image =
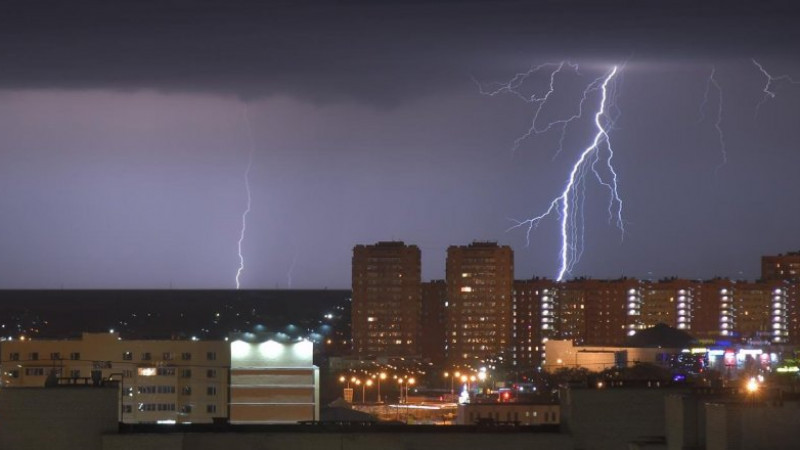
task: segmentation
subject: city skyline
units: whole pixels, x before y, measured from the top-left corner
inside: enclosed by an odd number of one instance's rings
[[[800,210],[794,206],[800,189],[797,120],[800,110],[798,7],[784,1],[767,1],[755,6],[699,6],[687,1],[643,4],[625,1],[552,3],[419,1],[382,3],[314,1],[266,6],[241,0],[152,6],[44,3],[51,15],[23,3],[4,7],[0,24],[0,289],[159,288],[234,289],[241,261],[241,288],[350,288],[353,246],[395,240],[420,247],[423,280],[444,279],[447,247],[491,240],[514,249],[515,278],[557,277],[562,250],[557,217],[546,218],[530,233],[510,227],[544,212],[562,190],[572,167],[598,132],[592,116],[605,104],[607,133],[613,143],[622,221],[608,220],[608,178],[586,178],[577,262],[565,278],[759,278],[760,257],[799,250]],[[604,104],[591,81],[605,78],[615,66],[613,103]],[[551,65],[513,86],[508,81],[540,65],[577,64],[577,68],[553,74]],[[574,114],[581,104],[585,113],[565,130],[537,131]],[[535,100],[551,88],[553,95],[542,110]]]

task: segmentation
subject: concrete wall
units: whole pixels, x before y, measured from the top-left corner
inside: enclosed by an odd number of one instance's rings
[[[705,434],[706,430],[705,415],[705,402],[696,395],[682,394],[668,395],[665,402],[666,426],[666,437],[669,450],[678,450],[700,448],[705,445]]]
[[[461,425],[474,425],[479,419],[492,420],[498,422],[517,422],[521,425],[557,425],[560,420],[559,416],[560,406],[556,404],[534,404],[512,403],[476,403],[472,404],[462,404],[458,405],[456,424]]]
[[[9,450],[70,450],[74,449],[87,450],[102,450],[102,434],[117,432],[118,403],[119,393],[117,386],[103,388],[83,387],[26,388],[0,390],[0,449]]]
[[[573,446],[569,437],[555,433],[485,433],[473,431],[457,432],[417,432],[411,431],[403,433],[386,432],[374,433],[295,433],[291,432],[275,433],[260,432],[232,433],[141,434],[127,435],[109,435],[103,437],[103,450],[208,450],[231,449],[266,450],[282,449],[305,450],[331,449],[348,450],[437,450],[448,449],[471,450],[484,450],[488,448],[506,448],[510,449],[537,448],[552,450],[571,450]]]
[[[569,389],[561,392],[561,422],[563,431],[572,435],[575,449],[611,449],[615,450],[627,448],[628,443],[643,437],[665,436],[665,396],[677,393],[670,389],[651,388],[622,388],[618,389]]]
[[[769,450],[796,449],[800,446],[797,436],[797,428],[800,423],[800,405],[796,401],[779,404],[757,403],[712,403],[706,405],[706,450]]]

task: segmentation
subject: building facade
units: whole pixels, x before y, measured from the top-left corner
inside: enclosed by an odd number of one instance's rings
[[[641,311],[641,320],[645,328],[649,328],[661,323],[686,332],[691,332],[692,328],[693,306],[697,281],[674,278],[669,278],[653,282],[646,283],[644,287],[645,291]]]
[[[229,422],[233,424],[263,424],[296,423],[302,421],[319,420],[319,370],[313,363],[313,344],[307,340],[285,343],[272,340],[248,339],[246,335],[231,341],[230,348],[230,411]]]
[[[485,363],[489,359],[507,357],[511,346],[512,326],[512,295],[514,268],[513,263],[513,253],[510,247],[488,242],[476,242],[466,246],[452,246],[448,248],[446,266],[447,300],[445,320],[447,338],[446,351],[448,362],[453,365],[464,365],[473,366]]]
[[[117,333],[84,333],[79,340],[25,340],[3,341],[0,347],[2,354],[2,384],[4,388],[44,386],[49,377],[63,383],[88,384],[101,379],[113,379],[121,382],[121,421],[125,423],[146,423],[169,422],[212,423],[214,419],[227,417],[228,397],[228,369],[230,358],[228,343],[223,341],[165,340],[122,340]]]
[[[9,340],[0,342],[2,389],[38,387],[54,384],[61,386],[78,385],[99,385],[110,379],[118,383],[120,404],[118,412],[121,422],[135,424],[212,423],[219,420],[235,423],[291,423],[319,418],[319,370],[312,364],[313,345],[310,341],[279,342],[251,337],[250,341],[156,340],[124,340],[116,333],[84,333],[79,340]]]
[[[352,329],[353,351],[356,356],[411,356],[420,354],[420,340],[422,313],[421,282],[421,257],[419,247],[412,245],[407,245],[402,242],[380,242],[373,245],[358,245],[353,249],[352,268]]]
[[[537,367],[541,362],[543,353],[542,344],[545,336],[550,336],[555,318],[555,312],[553,308],[556,283],[550,279],[535,279],[528,280],[515,280],[513,286],[512,301],[512,345],[511,354],[513,366],[521,368]]]

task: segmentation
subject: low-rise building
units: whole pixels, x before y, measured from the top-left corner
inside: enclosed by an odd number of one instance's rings
[[[121,382],[121,421],[125,423],[172,422],[211,423],[216,418],[225,418],[227,414],[230,353],[228,342],[222,341],[181,340],[124,340],[116,333],[83,333],[80,339],[58,340],[23,340],[3,341],[0,345],[3,388],[43,387],[49,378],[63,383],[86,384],[105,379],[115,379]]]
[[[50,385],[99,385],[108,380],[118,381],[121,404],[118,409],[119,421],[125,423],[209,423],[228,420],[237,423],[291,423],[304,420],[316,420],[319,416],[319,369],[313,365],[313,344],[305,340],[286,342],[249,335],[247,342],[241,339],[213,341],[195,340],[124,340],[116,332],[105,333],[84,333],[80,339],[56,340],[11,340],[0,342],[0,380],[4,389],[39,387]]]
[[[456,425],[495,424],[505,424],[517,426],[552,425],[558,425],[560,421],[560,405],[553,403],[527,403],[505,402],[493,402],[491,403],[475,403],[459,404],[456,419]]]
[[[586,369],[593,372],[599,372],[610,368],[631,366],[637,363],[643,363],[662,364],[666,359],[664,355],[678,353],[681,349],[626,347],[600,346],[575,346],[571,340],[549,340],[545,345],[546,358],[543,367],[545,371],[552,372],[562,368],[573,369]]]

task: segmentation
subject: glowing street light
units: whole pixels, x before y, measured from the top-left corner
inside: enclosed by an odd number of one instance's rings
[[[381,394],[380,388],[381,386],[381,381],[386,379],[388,375],[384,372],[382,372],[378,375],[377,380],[377,399],[378,403],[382,403]]]
[[[403,387],[404,379],[402,378],[398,378],[397,381],[399,385],[400,390],[400,394],[399,403],[403,403]]]
[[[371,379],[368,379],[363,383],[362,388],[362,403],[366,403],[365,396],[365,391],[367,386],[372,386],[373,383]]]
[[[747,391],[751,394],[755,394],[758,390],[759,389],[759,385],[758,381],[754,378],[750,378],[746,385],[746,387]]]

